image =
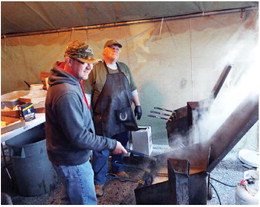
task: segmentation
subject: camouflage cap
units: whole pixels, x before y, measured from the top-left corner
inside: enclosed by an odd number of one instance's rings
[[[94,57],[92,48],[88,45],[85,42],[76,40],[77,41],[70,42],[67,47],[65,53],[64,57],[66,58],[68,57],[73,58],[85,63],[94,63],[99,61],[99,59],[95,57]]]

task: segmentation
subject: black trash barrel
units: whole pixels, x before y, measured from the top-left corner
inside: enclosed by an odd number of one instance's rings
[[[19,193],[24,196],[35,196],[44,194],[49,192],[55,188],[57,181],[57,177],[52,165],[49,160],[47,155],[46,146],[46,141],[44,131],[44,126],[38,126],[26,132],[11,139],[6,141],[5,143],[8,148],[11,159],[16,183]]]

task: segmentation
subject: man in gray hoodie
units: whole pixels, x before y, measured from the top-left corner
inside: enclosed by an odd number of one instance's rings
[[[48,157],[53,164],[54,168],[66,187],[66,191],[71,204],[97,204],[97,200],[94,187],[93,171],[89,160],[92,150],[100,151],[105,150],[109,150],[116,154],[123,154],[127,153],[123,146],[115,140],[102,136],[96,135],[89,107],[82,85],[82,80],[86,80],[90,72],[93,68],[93,63],[99,61],[93,55],[92,49],[84,42],[78,41],[74,41],[69,44],[65,52],[65,62],[56,62],[50,73],[49,80],[49,88],[47,94],[45,106],[46,112],[46,140]]]

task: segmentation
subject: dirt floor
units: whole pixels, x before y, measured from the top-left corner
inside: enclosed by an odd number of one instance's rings
[[[243,165],[237,157],[238,149],[235,149],[230,151],[228,155],[221,161],[211,173],[210,176],[213,178],[233,186],[233,188],[222,184],[213,180],[211,182],[216,191],[212,190],[212,199],[208,201],[208,205],[220,205],[220,201],[222,205],[232,205],[236,204],[235,198],[236,186],[243,177],[244,171],[248,170],[248,166]],[[127,168],[126,170],[130,176],[131,181],[122,182],[116,179],[108,179],[105,185],[104,196],[98,199],[98,205],[136,205],[135,189],[141,186],[140,182],[144,179],[148,183],[152,181],[146,178],[147,171],[142,170],[135,168]],[[57,182],[56,188],[50,192],[41,196],[25,197],[18,194],[16,188],[8,178],[7,173],[2,166],[1,181],[1,192],[6,193],[11,197],[11,202],[15,205],[65,205],[69,204],[65,194],[63,185],[59,182]],[[140,167],[147,170],[147,166],[151,163],[146,161],[134,158],[127,158],[125,163],[131,164],[135,163],[139,166],[140,163],[146,163]],[[161,178],[165,180],[165,172],[161,172],[159,177],[154,178],[154,182],[160,182]],[[159,151],[167,149],[167,146],[159,146]],[[2,195],[2,200],[1,204],[5,204],[5,200]]]

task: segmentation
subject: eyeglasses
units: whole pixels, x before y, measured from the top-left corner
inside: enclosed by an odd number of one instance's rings
[[[115,50],[121,52],[121,48],[117,47],[119,46],[109,45],[111,46],[106,46],[113,50]]]
[[[85,63],[75,58],[71,58],[81,64],[85,64]]]

